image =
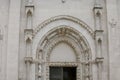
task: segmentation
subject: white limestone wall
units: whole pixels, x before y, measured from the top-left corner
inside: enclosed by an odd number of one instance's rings
[[[34,0],[34,4],[35,8],[34,7],[33,24],[33,28],[35,29],[40,24],[44,21],[52,17],[60,15],[68,15],[73,16],[77,18],[78,18],[84,22],[91,28],[94,30],[94,17],[93,13],[94,1],[96,0],[64,0],[67,2],[63,3],[62,4],[61,0],[51,0],[53,1],[47,0]],[[35,58],[35,56],[38,43],[45,34],[50,30],[60,25],[68,25],[75,28],[76,29],[82,33],[87,39],[92,49],[93,53],[93,60],[95,57],[95,46],[93,45],[94,43],[91,38],[90,35],[87,34],[85,30],[81,29],[78,25],[74,24],[69,21],[66,21],[62,20],[64,21],[59,21],[52,23],[41,30],[39,34],[38,33],[34,39],[33,44],[33,54]],[[25,27],[26,29],[26,23],[25,6],[25,0],[22,0],[21,9],[21,18],[20,27],[20,41],[19,60],[19,79],[21,79],[25,80],[26,76],[25,77],[26,70],[25,72],[26,67],[24,62],[24,58],[26,54],[25,49],[24,32]],[[106,32],[104,32],[103,49],[103,55],[105,59],[104,58],[103,69],[103,79],[107,80],[108,76],[109,78],[108,71],[108,46],[107,34],[106,15],[105,6],[105,1],[103,0],[102,3],[103,8],[104,6],[102,21],[103,30]],[[31,80],[34,80],[35,76],[34,70],[32,71]],[[96,73],[93,67],[93,73],[96,74]],[[94,76],[94,79],[96,79],[96,76]],[[34,69],[34,66],[33,67]]]
[[[6,80],[6,66],[7,62],[6,64],[7,57],[7,53],[6,51],[7,47],[7,34],[8,22],[8,18],[9,12],[8,14],[9,8],[9,0],[0,0],[0,80]]]
[[[25,49],[24,34],[24,30],[26,27],[25,5],[25,0],[6,0],[0,0],[0,29],[2,29],[3,37],[2,47],[0,53],[0,80],[18,80],[18,76],[19,78],[20,79],[25,80],[25,73],[26,73],[25,69],[26,69],[24,61],[25,53],[26,55]],[[120,66],[120,40],[120,35],[119,37],[120,31],[120,7],[120,1],[118,0],[102,0],[103,10],[102,25],[104,32],[103,53],[104,58],[103,69],[103,80],[119,80]],[[33,24],[33,28],[35,28],[44,21],[52,17],[60,15],[70,15],[78,18],[83,21],[87,24],[94,30],[94,22],[93,11],[94,1],[96,0],[64,0],[67,2],[63,3],[62,4],[61,0],[34,0],[35,10],[34,8]],[[54,27],[55,27],[63,23],[63,24],[70,25],[75,28],[82,32],[87,38],[90,43],[93,50],[95,49],[93,45],[91,45],[95,43],[91,41],[91,40],[90,36],[86,34],[87,33],[76,25],[72,24],[68,21],[69,22],[57,22],[54,24],[50,24],[47,28],[42,30],[39,35],[41,36],[36,35],[38,36],[37,37],[33,45],[33,54],[35,54],[37,44],[42,36],[48,31]],[[94,50],[92,54],[95,54]],[[108,32],[110,34],[107,34],[107,30]],[[109,49],[109,52],[106,50]],[[108,62],[108,58],[109,56],[109,60]],[[31,75],[34,76],[34,75],[35,74]],[[21,2],[21,1],[22,1],[22,5]],[[20,34],[20,39],[19,37]],[[110,70],[109,72],[107,71]],[[34,78],[33,76],[32,79]]]
[[[119,80],[120,78],[119,73],[120,75],[120,35],[119,37],[120,33],[120,28],[119,28],[120,26],[119,21],[120,13],[119,15],[120,9],[120,1],[118,0],[107,0],[107,18],[108,22],[109,36],[109,59],[110,73],[109,71],[110,75],[109,77],[111,78],[108,80]]]
[[[62,0],[51,0],[53,1],[47,0],[36,0],[34,1],[35,7],[34,16],[34,20],[33,24],[34,28],[36,27],[42,22],[52,17],[60,15],[68,15],[76,17],[80,19],[90,26],[93,30],[94,28],[93,12],[94,0],[65,0],[65,3],[62,3]]]
[[[6,80],[18,80],[18,71],[19,63],[18,65],[19,55],[18,57],[19,53],[19,36],[20,22],[20,12],[21,0],[10,0],[9,11],[8,26],[8,36],[7,47],[6,51],[7,49],[7,66],[6,71],[7,69],[6,73],[7,71],[6,76]]]
[[[50,61],[53,62],[76,62],[76,54],[72,48],[70,48],[72,47],[65,43],[60,43],[56,46],[55,46],[51,53],[50,57]]]

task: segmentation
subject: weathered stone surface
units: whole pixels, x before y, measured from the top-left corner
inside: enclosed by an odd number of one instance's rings
[[[0,80],[38,80],[38,78],[42,80],[49,80],[49,66],[58,66],[77,67],[77,80],[119,80],[120,78],[119,73],[120,75],[120,35],[119,37],[120,31],[120,0],[0,0]]]

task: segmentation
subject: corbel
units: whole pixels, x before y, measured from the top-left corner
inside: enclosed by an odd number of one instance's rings
[[[95,30],[94,35],[95,33],[95,39],[98,40],[100,39],[103,40],[103,34],[104,30]]]
[[[98,63],[102,63],[104,59],[104,57],[96,57],[95,62]]]
[[[24,59],[26,64],[27,62],[32,63],[33,62],[33,58],[31,57],[25,57]]]
[[[31,5],[26,5],[25,7],[27,16],[30,12],[31,14],[32,15],[33,15],[34,9],[34,5],[33,4]]]
[[[26,29],[24,30],[25,36],[25,41],[29,41],[28,40],[32,41],[33,37],[33,29]]]
[[[93,8],[94,13],[97,17],[98,16],[102,15],[102,11],[103,7],[99,4],[95,4],[95,6]]]

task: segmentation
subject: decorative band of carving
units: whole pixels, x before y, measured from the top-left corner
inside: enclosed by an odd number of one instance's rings
[[[32,63],[33,62],[33,58],[31,57],[25,57],[24,59],[26,64],[27,62]]]
[[[68,20],[78,24],[82,26],[83,28],[87,30],[90,35],[94,38],[94,31],[86,24],[82,21],[74,17],[67,15],[59,15],[61,16],[56,16],[49,19],[45,21],[39,25],[38,26],[38,27],[34,29],[34,36],[43,28],[50,23],[58,20],[64,20],[62,19],[67,20]]]
[[[75,62],[51,62],[47,64],[50,66],[77,66],[79,65]]]

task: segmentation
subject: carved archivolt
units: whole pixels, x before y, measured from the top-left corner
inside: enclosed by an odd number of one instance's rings
[[[36,58],[38,58],[38,60],[42,60],[40,64],[36,65],[36,67],[37,65],[39,70],[39,66],[43,66],[41,68],[45,67],[44,68],[46,69],[46,80],[49,80],[49,66],[76,66],[77,68],[77,80],[81,79],[83,80],[87,80],[85,79],[91,80],[91,64],[89,62],[91,59],[91,50],[87,41],[83,35],[79,32],[73,28],[71,27],[69,27],[65,25],[61,25],[51,30],[46,34],[44,36],[40,42],[39,42],[37,51]],[[76,62],[50,62],[50,56],[51,52],[55,46],[59,44],[60,43],[64,43],[62,42],[66,43],[73,49],[76,56]],[[39,72],[43,73],[44,71],[43,72],[38,70],[38,72]],[[41,77],[43,77],[42,75],[41,73]],[[43,64],[44,62],[45,64],[45,65]],[[85,64],[82,63],[84,62]]]
[[[62,20],[66,20],[71,21],[78,24],[84,28],[86,30],[87,30],[90,35],[94,38],[94,31],[86,24],[82,21],[77,18],[67,15],[59,15],[61,16],[56,16],[49,19],[45,21],[39,25],[38,26],[38,27],[34,29],[34,36],[43,28],[50,23],[55,21]]]

